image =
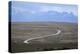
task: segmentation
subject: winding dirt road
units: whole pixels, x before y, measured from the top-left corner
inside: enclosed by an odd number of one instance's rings
[[[59,35],[61,32],[61,30],[57,30],[57,33],[48,35],[43,36],[39,37],[31,38],[24,41],[24,43],[29,44],[29,41],[40,38],[43,38],[55,35]]]

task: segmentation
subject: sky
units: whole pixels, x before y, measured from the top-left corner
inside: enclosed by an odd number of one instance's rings
[[[67,5],[61,4],[47,3],[40,3],[30,2],[16,1],[12,1],[11,10],[11,21],[14,22],[53,22],[51,21],[56,22],[66,22],[77,23],[78,19],[77,14],[78,16],[77,12],[78,14],[78,9],[77,5],[69,5],[65,4]]]

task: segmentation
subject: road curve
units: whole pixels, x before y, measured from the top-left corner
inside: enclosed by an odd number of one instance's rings
[[[32,40],[40,38],[43,38],[55,35],[59,35],[61,32],[61,30],[57,30],[57,33],[48,35],[43,36],[39,37],[31,38],[24,41],[24,43],[29,44],[29,41]]]

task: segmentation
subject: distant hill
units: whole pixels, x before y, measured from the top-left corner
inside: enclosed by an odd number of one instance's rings
[[[48,22],[46,21],[51,21],[55,22],[53,21],[58,22],[66,22],[77,23],[78,20],[77,15],[76,17],[73,13],[63,12],[62,13],[55,11],[49,11],[47,12],[41,12],[33,14],[31,13],[25,13],[27,12],[23,13],[19,13],[18,11],[17,15],[14,16],[14,18],[12,18],[12,21],[20,21],[25,22],[28,21],[26,22],[37,21],[41,21]],[[17,17],[18,17],[18,18],[17,19]]]

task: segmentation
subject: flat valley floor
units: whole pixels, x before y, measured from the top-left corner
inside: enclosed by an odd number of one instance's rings
[[[78,47],[78,24],[76,23],[72,23],[58,22],[12,22],[11,25],[11,50],[10,48],[11,52],[29,52],[33,51],[31,52],[36,51],[45,51],[54,50],[58,50],[73,49],[77,49]],[[29,43],[27,43],[28,40]]]

